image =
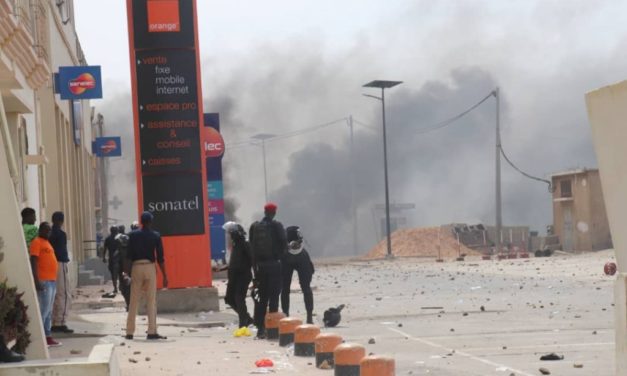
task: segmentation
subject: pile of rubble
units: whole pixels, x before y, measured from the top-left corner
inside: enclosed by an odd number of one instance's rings
[[[397,230],[392,235],[392,251],[394,256],[401,257],[415,257],[452,258],[456,258],[460,255],[480,255],[480,253],[469,248],[458,242],[457,238],[453,234],[447,226],[433,227],[406,229]],[[363,258],[368,259],[375,259],[384,257],[387,252],[386,240],[384,238]],[[438,254],[438,246],[441,250]]]

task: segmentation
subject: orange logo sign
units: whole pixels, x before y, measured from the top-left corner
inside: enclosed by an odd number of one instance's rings
[[[205,157],[208,158],[220,157],[224,154],[225,146],[224,141],[221,135],[218,131],[213,128],[209,127],[205,127],[204,138],[204,149]]]
[[[90,89],[96,88],[96,80],[91,74],[87,73],[83,73],[76,78],[69,81],[68,83],[70,92],[75,95],[79,95]]]
[[[180,32],[179,0],[149,0],[147,3],[148,29],[149,32]]]

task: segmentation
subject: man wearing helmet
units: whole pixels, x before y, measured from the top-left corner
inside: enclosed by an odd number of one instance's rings
[[[232,245],[228,266],[228,277],[227,290],[225,298],[225,303],[231,306],[237,312],[239,319],[239,327],[246,327],[253,324],[253,320],[247,311],[246,298],[248,287],[253,277],[252,272],[252,253],[249,244],[246,239],[246,232],[242,226],[234,222],[228,222],[223,227],[227,233]]]
[[[281,306],[284,313],[289,317],[290,299],[290,288],[294,270],[298,273],[299,283],[304,296],[304,300],[307,316],[307,324],[313,324],[313,306],[314,308],[313,293],[310,284],[315,271],[314,266],[308,253],[303,246],[303,239],[299,226],[288,226],[286,230],[288,245],[288,250],[285,254],[282,261],[282,272],[283,278],[281,298]]]

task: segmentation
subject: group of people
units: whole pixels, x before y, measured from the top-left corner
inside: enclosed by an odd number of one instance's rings
[[[303,244],[303,238],[298,226],[285,227],[276,219],[277,205],[269,202],[264,208],[264,219],[251,224],[248,241],[244,228],[237,223],[229,222],[225,226],[228,236],[230,255],[228,262],[228,282],[225,300],[238,314],[240,327],[257,326],[257,338],[265,338],[265,312],[278,312],[280,299],[282,311],[289,317],[290,303],[290,288],[294,272],[298,273],[300,285],[304,298],[308,324],[313,322],[313,293],[310,285],[315,268]],[[156,314],[157,263],[162,274],[163,286],[168,286],[161,235],[152,229],[153,215],[145,211],[141,216],[141,228],[136,221],[131,226],[131,232],[126,233],[124,226],[112,227],[104,245],[103,261],[108,263],[114,286],[113,295],[121,291],[127,307],[126,339],[133,339],[138,306],[141,295],[146,294],[148,324],[147,339],[166,339],[157,333]],[[67,235],[63,229],[64,215],[60,210],[51,216],[52,225],[45,221],[36,226],[36,211],[30,207],[21,211],[23,230],[29,252],[34,282],[37,292],[47,345],[60,346],[60,342],[52,337],[53,332],[74,333],[66,324],[71,298],[68,274],[69,253],[67,247]],[[254,317],[249,316],[246,303],[250,282],[253,282]]]
[[[228,280],[225,300],[238,314],[240,328],[254,324],[257,328],[257,338],[265,338],[265,312],[278,312],[280,298],[282,312],[289,316],[290,304],[290,288],[294,271],[298,273],[300,286],[304,296],[307,323],[313,323],[313,314],[314,304],[311,282],[315,269],[310,257],[304,247],[302,235],[298,226],[290,226],[286,228],[276,219],[277,205],[273,203],[267,203],[264,208],[264,218],[250,226],[248,242],[246,238],[246,233],[242,225],[229,221],[224,227],[228,235],[230,254],[228,262]],[[250,316],[247,309],[246,299],[251,281],[253,282],[254,317]]]
[[[66,321],[71,304],[71,295],[68,270],[69,256],[67,245],[67,235],[63,229],[65,214],[59,211],[53,213],[51,219],[52,225],[45,221],[36,226],[37,217],[34,209],[27,207],[21,211],[23,232],[29,252],[34,284],[36,289],[46,340],[48,346],[61,346],[61,343],[52,337],[52,332],[63,333],[73,333],[73,329],[67,328]]]
[[[124,226],[111,228],[111,234],[105,242],[104,262],[109,251],[108,263],[114,283],[114,292],[121,291],[126,302],[128,314],[127,318],[126,339],[132,339],[135,329],[135,322],[139,301],[142,294],[146,294],[148,321],[147,339],[165,339],[157,333],[156,316],[156,262],[162,273],[164,288],[168,285],[161,238],[159,234],[152,229],[153,215],[145,211],[141,216],[141,229],[136,221],[131,226],[131,232],[126,235]],[[68,274],[69,253],[67,247],[67,235],[63,229],[64,215],[61,211],[52,214],[52,225],[45,221],[36,226],[36,210],[27,207],[21,211],[23,232],[29,252],[32,272],[37,294],[46,340],[48,347],[61,346],[61,343],[52,337],[52,332],[73,333],[73,329],[67,328],[66,321],[71,304],[71,295]],[[9,354],[18,360],[18,354]]]

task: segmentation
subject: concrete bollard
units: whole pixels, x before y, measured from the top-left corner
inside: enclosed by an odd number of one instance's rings
[[[345,343],[337,346],[334,350],[334,362],[335,376],[360,376],[360,362],[366,355],[365,348],[360,345],[352,343]]]
[[[296,318],[289,317],[279,320],[279,345],[284,347],[294,342],[294,334],[296,327],[302,325],[302,320]]]
[[[307,324],[296,327],[294,337],[294,356],[300,356],[311,357],[315,355],[315,339],[320,333],[320,328],[314,325]]]
[[[360,365],[360,376],[395,376],[395,360],[392,358],[381,356],[367,356],[361,360]]]
[[[285,314],[281,312],[274,312],[270,313],[267,313],[265,317],[266,338],[269,340],[277,340],[279,337],[279,321],[284,318],[285,318]]]
[[[314,344],[315,344],[316,367],[319,368],[325,361],[330,367],[334,367],[334,349],[342,343],[343,341],[342,337],[336,334],[332,333],[323,333],[316,336]]]

